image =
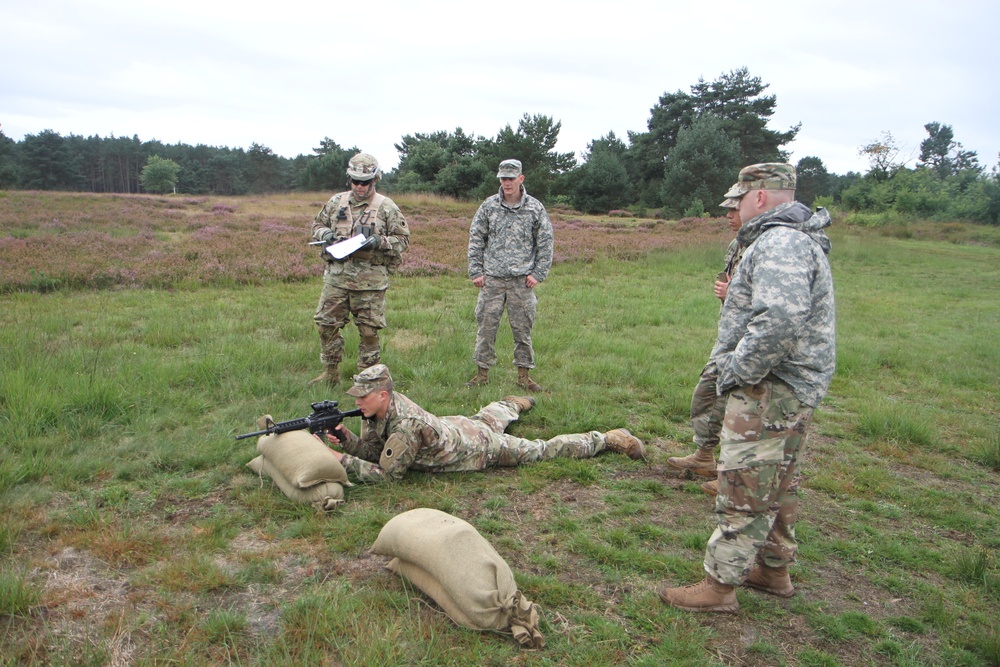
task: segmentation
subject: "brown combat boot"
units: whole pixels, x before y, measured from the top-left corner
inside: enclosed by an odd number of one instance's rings
[[[518,367],[518,377],[517,386],[532,392],[539,392],[544,391],[543,387],[538,384],[531,378],[529,369],[524,367]]]
[[[713,480],[705,483],[701,485],[701,489],[707,494],[711,496],[718,496],[718,484],[717,480]]]
[[[641,440],[631,434],[629,430],[623,428],[613,430],[604,434],[606,448],[611,451],[623,454],[634,460],[644,460],[646,455],[645,447]]]
[[[707,575],[704,580],[696,584],[682,587],[672,588],[665,587],[659,592],[659,596],[663,602],[682,610],[700,612],[736,612],[739,608],[734,586],[720,583]]]
[[[474,387],[488,384],[489,380],[489,368],[482,367],[478,367],[477,375],[464,384],[467,387]]]
[[[795,590],[790,580],[787,567],[774,568],[766,566],[758,561],[753,566],[750,572],[744,580],[742,584],[757,590],[784,598],[794,597]]]
[[[532,397],[528,396],[507,396],[502,399],[502,401],[514,404],[518,408],[519,414],[524,414],[531,410],[537,401]]]
[[[699,448],[694,454],[684,457],[670,457],[667,462],[670,467],[680,470],[689,470],[695,474],[706,477],[716,477],[717,472],[715,460],[711,450]]]
[[[331,387],[336,387],[340,384],[339,368],[339,364],[328,364],[325,371],[321,374],[308,382],[306,386],[310,386],[325,382]]]

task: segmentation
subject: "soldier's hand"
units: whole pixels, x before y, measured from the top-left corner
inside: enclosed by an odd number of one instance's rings
[[[374,235],[367,238],[365,242],[360,246],[359,250],[373,250],[379,247],[380,243],[379,237]]]
[[[327,439],[331,444],[338,445],[345,443],[348,439],[347,429],[343,425],[339,425],[331,430],[327,430],[325,434]]]
[[[478,288],[482,288],[485,283],[485,277],[481,275],[476,277],[477,278],[472,279],[472,283]]]

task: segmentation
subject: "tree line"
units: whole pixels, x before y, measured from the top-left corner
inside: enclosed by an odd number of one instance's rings
[[[496,164],[513,155],[523,162],[528,190],[539,198],[593,214],[619,209],[673,216],[696,216],[716,211],[716,205],[743,165],[759,162],[789,160],[785,146],[796,138],[800,125],[781,130],[769,126],[778,102],[761,80],[742,68],[662,96],[651,109],[646,131],[620,138],[612,132],[590,142],[579,163],[574,154],[555,151],[562,123],[546,115],[527,115],[490,137],[467,134],[461,129],[404,135],[396,145],[400,164],[383,178],[382,188],[389,192],[429,192],[465,199],[480,199],[496,191]],[[46,130],[15,143],[0,132],[0,188],[135,193],[143,192],[232,195],[293,191],[330,191],[343,189],[347,160],[360,150],[325,137],[311,154],[286,158],[255,142],[248,149],[142,141],[138,138],[65,136]],[[1000,212],[1000,178],[997,167],[987,173],[974,153],[955,141],[953,127],[934,121],[924,126],[929,136],[922,142],[919,160],[912,168],[899,159],[900,148],[888,132],[858,150],[870,162],[868,173],[829,173],[820,157],[808,156],[798,160],[798,198],[807,205],[837,203],[849,210],[999,224]]]

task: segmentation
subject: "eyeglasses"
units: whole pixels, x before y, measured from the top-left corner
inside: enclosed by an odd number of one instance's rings
[[[352,185],[370,185],[372,181],[370,180],[361,181],[363,180],[358,180],[351,178],[353,179],[350,179]]]

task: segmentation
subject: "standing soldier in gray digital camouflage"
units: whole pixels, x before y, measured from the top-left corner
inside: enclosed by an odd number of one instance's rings
[[[708,541],[704,561],[705,579],[697,584],[674,588],[664,587],[659,594],[664,603],[688,611],[733,612],[739,609],[735,586],[743,585],[784,598],[795,594],[787,569],[796,557],[795,525],[798,501],[799,466],[813,412],[828,390],[835,366],[835,317],[833,280],[827,256],[832,246],[824,230],[832,223],[825,209],[815,212],[794,200],[795,170],[791,164],[766,163],[747,166],[726,196],[739,199],[739,211],[743,224],[737,238],[746,249],[730,283],[720,319],[717,341],[710,357],[717,369],[717,392],[726,399],[718,467],[717,527]]]
[[[690,412],[691,423],[694,433],[694,441],[697,447],[695,453],[684,457],[670,457],[667,462],[670,467],[680,470],[688,470],[701,476],[714,478],[700,486],[706,493],[715,496],[718,492],[714,451],[719,443],[722,421],[725,410],[726,397],[718,395],[716,383],[718,373],[714,362],[710,360],[703,369],[693,394]],[[724,261],[724,270],[717,275],[713,287],[714,295],[724,303],[728,290],[728,286],[745,249],[737,237],[730,242]],[[739,199],[727,198],[719,206],[726,209],[730,229],[737,234],[742,225],[739,210]]]
[[[363,369],[379,363],[381,359],[379,331],[385,327],[385,297],[390,277],[402,263],[401,255],[409,245],[409,229],[401,212],[392,200],[376,192],[376,186],[381,174],[377,160],[371,154],[359,153],[350,159],[347,170],[350,190],[333,196],[318,213],[312,225],[312,239],[323,244],[326,263],[322,293],[313,319],[318,326],[321,344],[320,360],[325,367],[324,372],[310,381],[309,385],[324,382],[333,387],[340,385],[339,366],[342,359],[345,345],[341,331],[352,316],[359,332],[358,368]],[[342,259],[337,259],[324,249],[331,244],[347,240],[360,233],[366,238],[362,246]]]
[[[518,386],[532,392],[544,391],[529,375],[535,364],[531,335],[536,313],[537,300],[534,288],[547,277],[553,258],[553,229],[544,205],[525,191],[521,162],[514,159],[501,161],[498,172],[500,187],[499,192],[485,200],[476,213],[471,224],[468,248],[468,276],[480,291],[475,311],[478,326],[474,357],[478,369],[476,375],[465,384],[469,387],[488,384],[490,368],[496,364],[495,340],[505,306],[514,341],[514,363],[518,370]]]
[[[443,472],[478,471],[496,467],[508,467],[560,457],[589,458],[605,450],[624,454],[637,461],[646,457],[643,443],[626,429],[556,436],[548,440],[528,440],[504,433],[507,427],[536,404],[533,397],[509,396],[485,406],[473,417],[455,416],[438,417],[429,413],[404,395],[395,391],[389,369],[383,364],[379,364],[354,375],[354,385],[346,392],[354,397],[363,414],[360,436],[351,432],[342,424],[327,435],[331,444],[342,446],[343,452],[334,452],[350,476],[357,481],[376,483],[401,479],[408,469],[432,473]]]

